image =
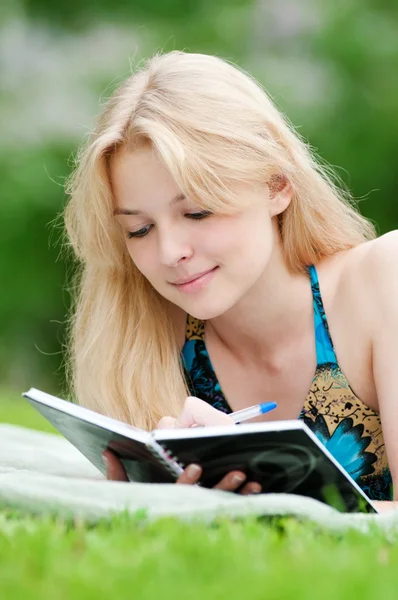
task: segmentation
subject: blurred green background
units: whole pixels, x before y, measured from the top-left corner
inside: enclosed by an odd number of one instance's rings
[[[36,0],[11,1],[3,6],[0,18],[0,168],[2,196],[0,206],[1,235],[0,240],[0,398],[15,398],[31,385],[58,394],[64,389],[63,348],[69,296],[65,288],[65,278],[73,265],[61,256],[60,228],[53,225],[65,202],[63,185],[78,145],[90,128],[106,97],[139,61],[157,51],[181,50],[216,54],[234,61],[254,74],[318,154],[332,165],[360,202],[361,211],[375,222],[380,234],[398,227],[398,207],[396,202],[398,141],[398,5],[384,0],[337,0],[333,2],[309,0],[136,0],[113,2],[105,0],[68,1]],[[13,420],[8,409],[0,413],[0,420]]]

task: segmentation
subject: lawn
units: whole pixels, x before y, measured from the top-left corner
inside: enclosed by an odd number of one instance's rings
[[[47,600],[158,599],[209,599],[225,597],[249,599],[271,598],[275,600],[312,598],[321,599],[396,599],[398,595],[398,544],[375,531],[367,535],[351,531],[343,536],[330,534],[308,523],[302,523],[290,518],[271,521],[249,519],[238,521],[221,520],[209,526],[198,523],[184,524],[167,518],[149,525],[138,515],[121,515],[91,528],[80,522],[71,524],[55,518],[35,518],[4,510],[0,515],[0,600],[27,599]],[[0,403],[0,421],[20,424],[50,431],[46,423],[28,404],[8,394]]]

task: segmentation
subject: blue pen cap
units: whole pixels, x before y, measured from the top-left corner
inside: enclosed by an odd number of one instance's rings
[[[276,408],[277,407],[277,403],[273,402],[268,402],[266,403],[262,403],[259,405],[261,414],[264,414]]]

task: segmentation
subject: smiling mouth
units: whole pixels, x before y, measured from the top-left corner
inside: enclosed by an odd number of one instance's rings
[[[181,279],[174,282],[172,282],[172,284],[178,286],[187,284],[191,283],[204,276],[210,273],[215,269],[218,267],[215,267],[209,270],[198,274],[188,279]]]
[[[207,286],[213,278],[219,267],[217,266],[212,269],[203,273],[204,274],[198,275],[195,279],[179,284],[173,284],[180,292],[185,293],[192,294],[198,292]]]

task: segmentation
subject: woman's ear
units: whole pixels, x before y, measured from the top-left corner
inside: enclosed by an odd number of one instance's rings
[[[269,193],[269,204],[270,216],[272,217],[282,213],[289,205],[292,199],[293,193],[293,189],[289,180],[283,175],[272,175],[268,183]]]

